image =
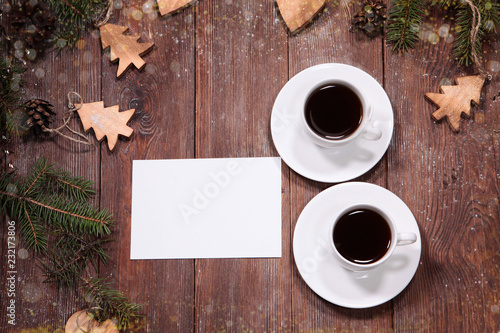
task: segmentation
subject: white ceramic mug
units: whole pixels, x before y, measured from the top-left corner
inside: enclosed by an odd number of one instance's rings
[[[335,79],[326,79],[319,82],[310,88],[302,104],[301,120],[305,131],[308,137],[316,144],[322,147],[329,148],[333,148],[342,146],[358,138],[373,141],[379,140],[382,136],[382,132],[377,123],[371,120],[373,106],[366,99],[365,95],[356,87],[347,80],[337,78]],[[310,95],[317,89],[332,84],[338,84],[346,86],[354,92],[358,97],[362,106],[362,117],[361,122],[356,130],[351,134],[339,139],[326,138],[316,133],[308,124],[306,118],[306,105]]]
[[[411,232],[399,232],[396,227],[393,219],[388,212],[372,205],[366,204],[359,204],[355,205],[352,205],[346,208],[334,216],[333,217],[333,222],[330,228],[329,238],[331,246],[333,249],[333,254],[341,266],[351,271],[358,272],[365,272],[373,269],[384,263],[393,253],[397,246],[408,245],[416,242],[417,238],[416,234]],[[365,209],[373,211],[379,214],[387,223],[391,232],[391,236],[389,248],[381,258],[373,262],[365,264],[357,263],[347,259],[343,256],[340,253],[335,245],[333,235],[336,226],[340,218],[352,211],[360,210]]]

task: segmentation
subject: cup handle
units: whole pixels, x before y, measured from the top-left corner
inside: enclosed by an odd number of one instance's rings
[[[404,232],[402,233],[398,233],[397,241],[396,245],[400,246],[401,245],[408,245],[416,242],[417,238],[416,234],[409,232]]]
[[[382,131],[381,130],[377,125],[378,125],[376,121],[372,121],[373,107],[374,106],[370,105],[368,107],[367,115],[368,121],[367,128],[361,133],[361,137],[367,140],[372,141],[376,141],[380,139],[382,135]]]
[[[382,132],[380,128],[378,128],[376,123],[374,122],[375,123],[371,123],[368,128],[367,127],[361,135],[362,137],[363,138],[370,141],[375,141],[379,140],[382,136]]]

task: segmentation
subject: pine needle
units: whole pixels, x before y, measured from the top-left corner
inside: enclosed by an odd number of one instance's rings
[[[456,26],[455,30],[458,30],[458,35],[455,40],[453,53],[459,63],[468,66],[474,64],[473,55],[474,51],[479,58],[482,53],[482,46],[485,35],[490,32],[495,32],[500,23],[500,6],[498,2],[487,1],[483,0],[474,0],[473,5],[477,7],[478,12],[481,18],[475,41],[471,41],[471,31],[473,30],[478,18],[474,18],[473,12],[469,4],[460,2],[456,9]]]
[[[46,251],[48,235],[52,229],[62,229],[70,232],[100,237],[110,233],[110,227],[113,223],[111,216],[106,210],[101,210],[93,206],[86,200],[95,192],[92,188],[92,182],[71,175],[67,172],[56,168],[46,160],[40,159],[34,163],[24,179],[6,173],[0,174],[0,191],[1,213],[7,213],[14,218],[18,218],[21,223],[21,228],[28,248],[32,248],[36,251]]]
[[[409,49],[414,47],[414,45],[419,39],[418,34],[419,28],[425,14],[425,6],[426,4],[424,0],[393,0],[391,9],[389,13],[389,18],[386,38],[389,43],[394,44],[393,51],[403,53]]]
[[[131,321],[138,319],[141,317],[142,306],[132,302],[120,292],[111,288],[111,284],[102,279],[95,278],[85,282],[85,292],[86,298],[91,298],[91,303],[92,312],[97,320],[100,322],[108,318],[115,318],[118,322],[118,329],[125,329]]]
[[[46,2],[51,10],[56,14],[59,24],[56,34],[57,40],[55,40],[55,45],[60,49],[68,46],[72,46],[80,39],[81,33],[88,24],[92,23],[107,9],[108,1],[102,0],[47,0]]]
[[[21,90],[24,84],[21,74],[24,72],[24,69],[17,64],[12,60],[2,57],[0,59],[0,128],[6,128],[9,132],[17,135],[26,132],[28,128],[24,125],[25,115],[20,109],[24,105],[20,102]]]
[[[112,225],[111,214],[92,206],[87,200],[95,193],[91,182],[58,168],[44,159],[39,159],[30,167],[26,177],[21,177],[11,173],[0,173],[0,214],[9,214],[11,218],[17,219],[22,238],[27,247],[44,255],[39,261],[46,278],[44,282],[56,283],[60,287],[77,285],[84,288],[85,294],[92,299],[90,306],[93,310],[97,320],[101,322],[107,319],[116,318],[120,328],[126,328],[130,321],[138,318],[142,307],[132,302],[120,292],[110,288],[110,284],[99,278],[88,280],[82,277],[91,268],[97,272],[100,263],[106,264],[108,257],[103,247],[112,240],[105,237],[110,231]]]

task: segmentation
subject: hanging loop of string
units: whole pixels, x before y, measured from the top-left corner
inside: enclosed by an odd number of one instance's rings
[[[482,76],[484,76],[488,81],[492,80],[493,76],[490,72],[489,74],[482,65],[481,61],[477,53],[476,47],[477,39],[481,24],[481,14],[479,10],[475,4],[470,0],[464,0],[469,6],[471,10],[472,14],[472,20],[471,24],[472,28],[470,33],[471,47],[471,54],[473,62],[476,67]]]
[[[67,139],[80,144],[92,145],[91,141],[83,134],[76,131],[70,128],[68,124],[72,117],[73,113],[82,107],[83,103],[83,99],[78,93],[74,92],[69,92],[67,96],[68,96],[68,108],[69,110],[65,112],[63,120],[63,124],[59,127],[54,129],[44,128],[42,129],[44,132],[55,133]],[[68,129],[72,133],[84,139],[83,141],[69,136],[60,131],[64,128]]]
[[[94,23],[96,27],[99,27],[107,23],[111,15],[113,8],[113,0],[108,0],[108,2],[105,10],[103,10],[99,16],[97,18]]]

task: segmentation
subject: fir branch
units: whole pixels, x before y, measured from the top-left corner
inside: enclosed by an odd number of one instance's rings
[[[457,13],[456,26],[461,28],[455,41],[453,53],[457,59],[459,64],[464,64],[466,67],[473,63],[473,47],[476,54],[480,55],[482,51],[482,46],[481,39],[483,33],[480,29],[478,32],[478,37],[473,45],[470,37],[474,22],[473,21],[473,16],[471,8],[468,6],[458,8]]]
[[[393,51],[399,52],[403,53],[409,49],[414,47],[414,45],[418,40],[418,32],[425,13],[425,0],[393,0],[391,9],[389,13],[389,19],[386,37],[388,42],[394,44]]]
[[[50,166],[46,163],[46,161],[41,160],[34,164],[32,171],[30,174],[31,176],[28,178],[27,182],[28,186],[26,190],[24,192],[24,196],[28,195],[28,192],[31,190],[44,174],[46,169]]]
[[[111,288],[111,284],[100,278],[95,278],[90,280],[84,280],[85,296],[91,298],[90,306],[92,314],[93,314],[97,321],[101,322],[108,318],[116,318],[119,330],[127,328],[128,324],[133,320],[139,319],[141,316],[142,306],[132,302],[120,292]]]
[[[29,248],[33,248],[34,252],[43,251],[46,249],[48,242],[48,237],[44,230],[44,226],[43,222],[38,219],[30,215],[25,207],[24,211],[24,215],[20,217],[21,226],[20,228],[23,238],[28,245]]]
[[[109,227],[111,224],[111,215],[105,210],[100,211],[88,204],[82,204],[78,202],[67,202],[61,201],[60,197],[56,194],[47,197],[45,193],[45,198],[39,201],[27,196],[17,195],[0,189],[0,198],[5,197],[10,197],[20,202],[24,202],[31,212],[29,215],[34,215],[52,223],[60,227],[64,227],[65,229],[77,232],[92,234],[99,236],[110,233]],[[15,215],[19,215],[17,210],[10,210]]]
[[[112,224],[111,215],[105,210],[100,210],[83,199],[94,192],[90,187],[91,182],[72,176],[66,172],[56,168],[45,160],[39,160],[33,164],[24,180],[7,173],[0,174],[0,213],[8,213],[11,217],[19,219],[27,247],[36,250],[46,250],[49,230],[63,229],[76,234],[91,235],[98,237],[111,233],[109,228]]]
[[[87,24],[92,23],[107,9],[108,1],[104,0],[46,0],[49,7],[57,16],[59,23],[59,27],[56,32],[57,39],[56,42],[56,46],[61,49],[67,46],[72,46],[80,39],[81,33]]]
[[[432,0],[431,2],[431,6],[433,6],[437,5],[440,7],[449,7],[453,5],[458,1],[456,0]]]
[[[84,287],[85,295],[91,297],[91,307],[98,307],[94,311],[97,320],[101,322],[116,316],[120,328],[126,328],[129,322],[140,317],[141,306],[132,302],[120,292],[112,289],[105,280],[97,278],[87,280],[82,277],[91,266],[96,271],[100,263],[107,263],[108,256],[104,249],[104,245],[113,240],[102,237],[110,232],[111,216],[106,210],[99,210],[88,203],[85,199],[94,192],[89,181],[73,176],[42,159],[36,161],[30,168],[26,177],[20,177],[11,173],[0,174],[0,214],[8,213],[11,217],[18,220],[21,235],[27,247],[45,255],[39,262],[44,270],[45,282],[56,282],[59,287],[77,284]]]
[[[95,270],[97,270],[99,261],[106,264],[108,257],[102,246],[112,241],[111,239],[96,238],[91,236],[81,236],[68,232],[63,229],[56,229],[54,233],[59,240],[54,247],[57,250],[50,250],[47,254],[48,262],[41,262],[45,271],[44,275],[48,278],[43,282],[56,282],[59,286],[63,285],[70,286],[75,282],[75,278],[79,276],[83,273],[90,263]]]
[[[86,203],[62,201],[58,194],[54,194],[44,198],[44,202],[38,201],[31,198],[19,197],[26,202],[38,206],[37,214],[45,220],[71,231],[92,234],[99,236],[110,233],[109,227],[111,216],[106,210],[99,211],[99,210]]]
[[[43,189],[47,192],[57,193],[65,196],[68,200],[87,201],[92,195],[96,193],[93,187],[93,182],[86,180],[81,177],[74,177],[68,172],[61,169],[57,168],[52,164],[48,164],[46,160],[41,159],[34,164],[30,173],[34,179],[28,179],[27,181],[33,183],[26,191],[25,196],[40,179],[39,178],[43,179]],[[41,188],[35,187],[33,194]]]
[[[0,127],[3,129],[7,129],[10,133],[21,134],[27,130],[26,126],[23,126],[24,113],[19,109],[23,106],[20,102],[21,90],[24,84],[21,75],[25,70],[12,60],[2,57],[0,59]]]
[[[492,32],[496,33],[499,26],[500,28],[500,4],[498,0],[494,1],[489,1],[485,2],[484,0],[480,2],[479,9],[483,19],[482,29],[483,28],[485,32]]]
[[[71,177],[68,172],[59,176],[52,176],[51,178],[49,174],[50,179],[56,183],[65,194],[66,196],[71,197],[77,200],[83,201],[88,199],[92,195],[96,193],[92,187],[93,183],[84,179],[80,177]]]
[[[458,35],[455,40],[453,53],[459,63],[468,66],[474,63],[474,56],[476,55],[479,61],[482,53],[482,47],[484,36],[489,32],[496,32],[496,28],[500,25],[500,7],[498,3],[484,0],[476,0],[470,3],[459,3],[456,8],[457,16],[456,25],[455,29],[458,30]],[[476,27],[479,21],[479,27],[476,34],[472,33]]]

